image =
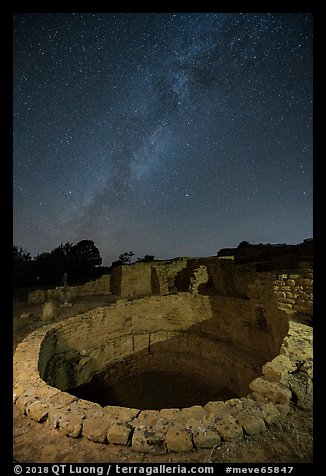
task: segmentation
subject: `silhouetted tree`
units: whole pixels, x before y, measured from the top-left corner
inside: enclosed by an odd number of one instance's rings
[[[31,285],[32,277],[32,259],[29,253],[18,247],[13,244],[13,284],[14,288]]]
[[[82,240],[75,245],[68,249],[67,258],[67,272],[72,274],[75,278],[88,276],[92,276],[95,272],[96,266],[100,266],[102,263],[102,259],[99,251],[92,240]]]
[[[137,258],[137,262],[149,262],[154,261],[154,256],[152,255],[147,255],[147,254],[142,258]]]
[[[131,264],[131,259],[134,254],[131,250],[130,252],[125,252],[119,255],[118,262],[122,265],[126,265]]]
[[[99,251],[92,240],[83,240],[75,244],[69,243],[61,244],[50,252],[45,252],[40,254],[33,260],[30,259],[30,270],[28,283],[25,279],[23,284],[17,282],[17,286],[35,285],[48,286],[61,284],[64,273],[68,273],[68,281],[74,280],[76,282],[84,280],[87,278],[98,276],[98,267],[103,262]],[[16,252],[14,249],[14,257],[19,251],[16,246]]]
[[[238,248],[243,248],[253,246],[247,241],[243,241],[239,243]]]

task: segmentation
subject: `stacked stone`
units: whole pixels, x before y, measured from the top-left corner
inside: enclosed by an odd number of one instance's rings
[[[50,331],[48,326],[33,333],[18,346],[14,358],[14,402],[22,413],[40,423],[44,423],[70,437],[85,437],[96,442],[130,446],[136,451],[158,454],[168,452],[177,452],[190,451],[197,448],[213,448],[227,441],[241,438],[245,434],[251,435],[266,431],[266,427],[280,421],[289,411],[291,402],[303,408],[310,408],[312,403],[312,330],[308,325],[290,322],[289,333],[285,338],[279,355],[262,367],[263,375],[252,381],[249,386],[252,392],[248,397],[207,403],[204,407],[198,406],[181,409],[143,410],[109,406],[103,407],[94,403],[79,399],[46,384],[39,375],[39,357],[43,340]]]
[[[299,268],[295,273],[287,273],[279,274],[274,283],[274,291],[275,297],[278,303],[279,309],[290,312],[295,311],[307,314],[312,315],[313,297],[313,278],[312,269],[308,267],[306,263],[303,263],[303,267]]]
[[[195,269],[193,273],[193,277],[190,278],[190,282],[189,291],[193,294],[199,294],[199,286],[208,282],[209,278],[208,272],[206,266],[200,266]]]

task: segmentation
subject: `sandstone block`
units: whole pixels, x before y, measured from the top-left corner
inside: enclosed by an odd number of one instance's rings
[[[226,415],[224,416],[220,416],[216,418],[215,422],[216,428],[218,432],[222,437],[226,441],[238,438],[243,434],[241,426],[239,426],[234,417],[230,415]]]
[[[99,404],[82,399],[78,399],[78,400],[74,402],[73,401],[71,405],[72,411],[76,411],[81,414],[87,416],[85,415],[89,415],[91,416],[98,413],[103,415],[103,408]]]
[[[194,444],[196,448],[212,448],[215,446],[220,446],[221,442],[221,437],[217,430],[206,427],[202,425],[192,430]]]
[[[165,437],[166,441],[167,449],[170,452],[185,452],[193,450],[193,445],[192,440],[190,434],[180,427],[174,427],[170,428],[167,432]]]
[[[172,409],[161,409],[160,412],[160,416],[167,419],[174,419],[178,413],[179,416],[180,410],[181,409],[174,409],[170,408]]]
[[[37,401],[33,395],[26,393],[25,393],[16,399],[16,403],[15,401],[17,407],[22,414],[25,414],[27,406],[31,405],[33,402]]]
[[[226,408],[228,413],[233,416],[242,410],[243,410],[243,402],[239,399],[236,398],[228,400],[225,402]]]
[[[309,377],[305,374],[301,372],[297,372],[299,373],[289,376],[289,386],[293,395],[294,402],[298,404],[300,406],[304,401],[306,396]]]
[[[254,392],[250,395],[254,401],[255,399],[255,401],[260,404],[269,402],[269,399],[260,393]]]
[[[51,406],[55,406],[57,408],[61,408],[65,407],[75,401],[77,401],[77,397],[71,395],[65,392],[60,392],[53,395],[50,399],[50,404]]]
[[[289,403],[291,398],[291,393],[288,388],[279,383],[272,381],[267,380],[261,377],[258,377],[253,381],[249,384],[249,388],[255,392],[277,403]]]
[[[82,433],[82,426],[83,418],[80,414],[76,413],[67,413],[62,415],[60,420],[59,423],[59,429],[63,431],[63,432],[66,436],[78,438]]]
[[[131,408],[116,406],[107,406],[103,408],[104,413],[107,414],[113,418],[117,419],[118,421],[122,423],[126,423],[130,422],[137,417],[138,414],[141,414],[140,410]]]
[[[216,416],[225,415],[223,414],[227,413],[227,409],[226,405],[224,401],[210,401],[212,402],[208,402],[204,407],[204,408],[208,413],[213,415]]]
[[[30,405],[26,408],[26,412],[33,420],[38,422],[42,422],[46,420],[48,416],[48,412],[49,408],[47,404],[42,402],[36,401]]]
[[[296,366],[287,356],[283,355],[278,355],[280,356],[275,357],[272,361],[265,364],[262,368],[263,373],[266,379],[270,380],[277,381],[285,382],[288,378],[288,374],[296,370]]]
[[[104,443],[106,441],[107,433],[110,423],[108,417],[104,416],[88,416],[84,421],[82,430],[83,436],[92,441]]]
[[[241,400],[243,404],[243,409],[248,409],[254,415],[262,419],[264,419],[262,410],[261,409],[260,404],[256,401],[251,399],[245,398],[241,398]]]
[[[151,426],[155,425],[160,417],[160,412],[157,410],[143,410],[145,411],[141,411],[137,418],[138,425],[139,424],[145,425],[147,426]]]
[[[164,435],[150,430],[143,426],[140,426],[135,428],[132,438],[132,449],[139,452],[158,454],[166,454],[166,448]]]
[[[246,409],[245,409],[236,414],[235,418],[237,422],[241,425],[243,429],[246,434],[255,434],[260,433],[266,431],[264,420],[257,416],[253,414],[250,410]]]
[[[127,445],[130,435],[132,431],[132,427],[131,425],[127,423],[115,422],[110,425],[107,432],[107,439],[109,443],[121,445]]]
[[[270,425],[271,424],[277,423],[281,420],[281,415],[276,405],[275,406],[272,402],[268,402],[261,405],[261,408],[265,422]]]
[[[196,405],[195,406],[184,408],[180,411],[180,416],[184,418],[184,419],[193,418],[198,418],[196,419],[204,418],[206,415],[207,417],[207,412],[202,406]]]
[[[59,427],[59,423],[64,412],[65,411],[59,408],[49,406],[47,424],[50,428],[55,429],[56,429]]]

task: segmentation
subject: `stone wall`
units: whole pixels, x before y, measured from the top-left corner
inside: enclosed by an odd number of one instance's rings
[[[78,286],[68,286],[66,288],[68,300],[75,299],[81,296],[89,295],[108,294],[110,289],[110,275],[103,275],[97,279],[91,280],[82,285]],[[49,300],[64,301],[65,297],[65,290],[63,286],[61,286],[54,289],[42,290],[36,290],[28,293],[28,304],[39,303],[43,303]]]
[[[278,422],[288,413],[290,403],[303,408],[312,408],[312,329],[307,323],[312,314],[312,261],[296,262],[291,255],[290,268],[264,271],[253,263],[238,264],[233,260],[219,258],[181,259],[165,262],[138,263],[134,265],[114,268],[110,277],[103,277],[98,285],[86,285],[84,292],[94,293],[99,289],[129,298],[141,295],[158,294],[133,300],[121,299],[111,306],[100,307],[58,323],[43,327],[26,338],[17,348],[14,357],[14,402],[22,413],[71,437],[83,436],[93,441],[131,446],[133,450],[158,454],[170,451],[189,451],[195,448],[212,448],[230,440],[265,431],[267,426]],[[157,369],[180,366],[181,370],[191,369],[207,380],[217,380],[239,396],[231,400],[210,402],[203,406],[155,411],[97,405],[68,394],[69,389],[85,383],[104,370],[112,381],[153,367]],[[42,300],[42,293],[38,291],[32,297]],[[44,292],[43,299],[50,298]]]
[[[144,296],[152,293],[151,276],[151,267],[149,263],[136,263],[132,265],[114,267],[112,270],[110,290],[111,294],[116,294],[122,297]]]
[[[149,335],[153,336],[152,354],[158,365],[160,354],[171,352],[171,345],[186,356],[181,365],[187,365],[187,358],[192,354],[191,364],[195,364],[198,371],[205,371],[205,362],[212,358],[222,367],[230,358],[237,363],[232,370],[234,379],[245,375],[247,362],[236,359],[239,351],[243,357],[239,344],[249,336],[243,336],[238,321],[233,324],[234,343],[227,354],[226,348],[232,325],[224,329],[219,328],[227,309],[222,306],[229,301],[224,297],[216,299],[215,307],[220,310],[221,317],[220,322],[213,309],[208,320],[203,319],[211,305],[211,297],[182,295],[178,296],[152,297],[132,302],[117,302],[111,311],[107,308],[101,308],[50,326],[46,326],[28,336],[17,348],[14,357],[14,402],[20,411],[36,421],[58,430],[64,435],[72,437],[83,436],[93,441],[112,444],[129,445],[136,451],[155,453],[189,451],[195,448],[212,448],[220,445],[225,441],[241,438],[244,434],[254,434],[266,431],[266,427],[280,421],[288,413],[290,403],[306,408],[312,407],[312,329],[302,322],[291,321],[284,339],[279,334],[276,339],[281,345],[278,354],[262,365],[262,375],[255,375],[244,396],[225,401],[208,402],[205,406],[154,411],[100,405],[77,398],[53,386],[57,384],[63,388],[71,384],[71,375],[90,377],[90,367],[83,375],[83,369],[92,362],[92,372],[97,371],[100,365],[123,362],[122,358],[129,355],[136,367],[145,363],[137,358],[143,356],[149,344]],[[247,302],[243,299],[233,299],[232,315],[237,301]],[[278,320],[286,318],[286,314],[278,310]],[[54,376],[54,382],[51,386],[41,378],[50,379]],[[256,313],[246,317],[254,323],[257,317]],[[257,292],[257,296],[270,295],[266,290]],[[272,324],[270,314],[267,318],[267,327]],[[143,332],[133,336],[129,330]],[[269,307],[265,302],[260,302],[261,306]],[[163,330],[157,331],[158,322]],[[204,366],[200,370],[200,357]],[[259,352],[259,345],[252,355]],[[149,311],[144,313],[145,303]],[[265,287],[264,283],[258,283],[261,288]],[[193,359],[198,352],[199,360]],[[258,339],[252,341],[253,347]]]
[[[68,301],[79,296],[110,293],[122,297],[132,298],[151,295],[165,295],[178,292],[190,292],[194,294],[214,295],[247,298],[251,296],[251,291],[255,282],[264,279],[267,275],[274,280],[274,298],[278,303],[280,309],[285,311],[303,313],[311,316],[313,296],[312,291],[312,261],[297,262],[295,267],[283,269],[281,273],[278,269],[266,271],[257,271],[258,264],[253,263],[239,264],[234,260],[217,257],[207,258],[180,258],[168,261],[156,261],[145,263],[136,263],[132,265],[114,267],[110,275],[105,275],[98,279],[90,281],[81,286],[67,286]],[[44,291],[38,290],[28,294],[28,303],[44,302],[51,299],[58,300],[64,300],[64,287]]]
[[[275,297],[278,303],[280,309],[291,313],[292,311],[312,316],[313,312],[313,274],[311,265],[305,262],[300,263],[299,269],[291,270],[287,270],[278,275],[274,283]]]
[[[176,281],[176,277],[183,272],[183,270],[187,269],[188,263],[188,258],[179,258],[174,260],[159,262],[159,261],[151,263],[152,275],[152,293],[157,294],[165,295],[177,291]],[[189,291],[186,288],[185,291]],[[183,289],[178,289],[181,291]]]

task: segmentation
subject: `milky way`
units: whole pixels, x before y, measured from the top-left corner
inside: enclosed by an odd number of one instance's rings
[[[138,258],[150,253],[157,258],[215,255],[221,247],[237,246],[242,239],[254,243],[297,243],[312,236],[312,15],[308,13],[259,14],[249,13],[128,14],[92,13],[22,13],[14,15],[14,243],[35,255],[52,249],[62,243],[92,238],[108,266],[122,252],[132,250]]]

